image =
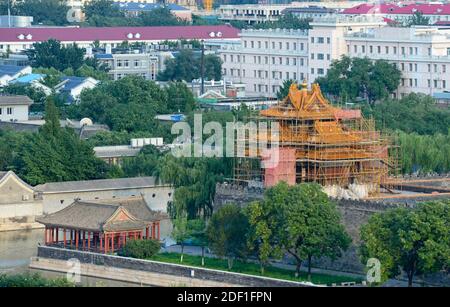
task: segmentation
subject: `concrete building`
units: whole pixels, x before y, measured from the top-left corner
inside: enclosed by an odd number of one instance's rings
[[[76,200],[94,200],[109,199],[139,196],[143,196],[151,210],[166,211],[168,202],[173,200],[173,187],[163,184],[158,183],[155,177],[136,177],[134,178],[125,178],[78,181],[48,183],[36,186],[34,189],[42,199],[44,214],[52,213],[60,210],[70,205]]]
[[[24,121],[28,120],[29,108],[33,103],[33,101],[29,97],[20,95],[0,95],[0,122],[11,122]]]
[[[270,5],[248,4],[243,4],[241,5],[221,5],[218,10],[219,18],[220,20],[229,22],[232,21],[241,21],[250,24],[261,23],[265,22],[276,21],[282,15],[282,11],[290,5]]]
[[[95,54],[95,58],[109,67],[108,75],[114,80],[118,80],[129,75],[136,75],[141,76],[148,80],[156,80],[156,77],[159,71],[159,57],[156,55],[136,50],[136,52],[115,53]]]
[[[36,216],[42,215],[43,211],[43,206],[41,200],[37,196],[33,187],[30,186],[19,178],[14,172],[11,171],[7,172],[0,172],[0,231],[4,231],[25,228],[35,228],[41,226],[34,222]]]
[[[30,27],[33,21],[33,17],[31,16],[15,16],[1,15],[0,18],[0,28],[19,27]]]
[[[124,12],[126,16],[133,17],[138,17],[142,13],[147,13],[159,8],[166,8],[176,17],[181,20],[192,21],[192,11],[189,9],[180,5],[171,3],[164,5],[160,3],[148,3],[126,2],[118,2],[114,4],[118,7],[120,11]]]
[[[263,96],[274,97],[283,81],[291,79],[301,82],[305,78],[310,84],[317,78],[326,75],[332,61],[338,59],[343,55],[354,57],[368,57],[374,60],[385,59],[394,64],[401,70],[403,77],[395,96],[401,97],[411,92],[419,92],[431,95],[448,90],[450,80],[448,72],[450,65],[450,29],[435,27],[389,28],[381,16],[367,16],[349,17],[337,15],[333,17],[317,19],[311,23],[312,29],[306,31],[279,29],[257,30],[243,30],[241,34],[241,46],[223,46],[219,52],[224,63],[223,68],[224,78],[235,82],[246,83],[247,96]]]
[[[400,98],[409,93],[416,92],[432,95],[445,92],[450,90],[450,28],[423,27],[405,28],[391,28],[387,27],[362,32],[349,34],[345,35],[345,40],[347,44],[347,52],[350,57],[368,57],[372,59],[384,59],[395,64],[402,74],[401,83],[395,94]]]
[[[341,11],[344,16],[354,17],[364,15],[375,15],[384,17],[397,22],[403,22],[407,21],[417,12],[422,13],[425,17],[429,18],[431,24],[440,21],[450,21],[450,3],[409,3],[363,3]]]
[[[95,156],[103,160],[110,165],[121,165],[124,158],[136,157],[144,147],[144,146],[151,145],[161,148],[164,144],[163,142],[163,138],[143,138],[139,139],[131,139],[130,145],[106,146],[102,146],[94,147]]]
[[[338,12],[336,9],[324,7],[325,6],[310,6],[306,7],[289,7],[283,10],[282,15],[291,14],[301,19],[312,19],[324,17],[335,14]]]
[[[132,43],[150,44],[168,40],[173,41],[194,39],[207,41],[211,39],[238,39],[239,30],[229,25],[214,25],[212,26],[171,26],[149,27],[86,27],[82,28],[76,27],[42,27],[20,28],[5,28],[0,31],[0,53],[13,52],[18,52],[32,48],[33,43],[47,41],[51,38],[61,41],[62,46],[70,45],[75,43],[82,48],[90,48],[95,41],[104,46],[109,45],[113,48],[122,45],[124,41]]]

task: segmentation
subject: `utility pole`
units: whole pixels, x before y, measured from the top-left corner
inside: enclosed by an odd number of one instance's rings
[[[201,77],[201,94],[204,94],[204,50],[204,40],[201,40],[201,73],[200,71]]]
[[[10,1],[12,0],[8,0],[8,27],[11,28],[11,18],[10,5]]]

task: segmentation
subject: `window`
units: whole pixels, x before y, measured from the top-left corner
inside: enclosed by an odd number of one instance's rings
[[[141,66],[140,65],[139,66],[140,62],[139,60],[135,60],[134,62],[134,66],[137,67]]]
[[[227,56],[225,53],[223,56],[223,61],[226,62],[227,62]]]
[[[377,46],[377,53],[380,54],[381,52],[381,46]]]
[[[288,79],[290,79],[290,75],[289,72],[286,72],[286,79],[290,80]]]
[[[314,60],[314,53],[311,53],[311,59]]]
[[[320,75],[324,75],[324,69],[322,68],[318,68],[318,74]]]
[[[258,41],[258,48],[261,49],[261,41]]]
[[[330,37],[327,37],[327,44],[330,44]]]
[[[445,73],[446,73],[446,65],[442,65],[442,72]]]
[[[413,55],[413,49],[411,46],[409,49],[409,54],[412,55]]]
[[[254,41],[251,41],[251,48],[254,48]]]
[[[2,115],[2,108],[0,108],[0,115]]]
[[[314,74],[314,68],[311,68],[311,74]]]
[[[434,64],[434,72],[437,73],[437,64]]]
[[[389,46],[385,46],[385,53],[388,54],[389,54]]]
[[[405,47],[401,47],[401,54],[404,55],[405,55]]]
[[[247,41],[244,41],[244,48],[247,48]]]
[[[296,66],[297,64],[297,59],[295,58],[293,58],[293,65]]]
[[[371,46],[373,45],[369,46],[369,52],[372,53],[373,53],[373,46]]]
[[[311,43],[314,43],[314,37],[311,37]]]
[[[365,53],[365,46],[363,45],[361,46],[362,52],[363,53]]]
[[[318,37],[318,43],[323,44],[324,42],[324,37]]]
[[[330,60],[331,58],[330,54],[327,54],[327,60]]]
[[[286,49],[289,50],[290,48],[290,46],[289,42],[286,42]]]
[[[279,42],[279,48],[280,50],[283,49],[282,46],[282,42]]]
[[[413,67],[412,63],[409,63],[409,71],[412,71],[413,69]]]
[[[396,54],[397,54],[397,47],[393,47],[393,53]]]
[[[303,52],[304,48],[304,43],[301,43],[300,46],[300,48]],[[450,48],[448,48],[448,53],[450,56]]]
[[[272,42],[272,49],[275,49],[275,42]]]
[[[7,110],[7,115],[12,115],[13,113],[13,108],[12,107],[8,107]]]
[[[357,45],[354,45],[354,52],[357,53]]]
[[[268,49],[268,41],[265,41],[265,49]]]
[[[442,80],[442,88],[445,89],[446,87],[446,80]]]
[[[318,60],[324,60],[324,54],[320,53],[318,53],[317,56]]]

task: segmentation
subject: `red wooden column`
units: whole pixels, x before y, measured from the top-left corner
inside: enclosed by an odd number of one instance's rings
[[[103,251],[103,236],[100,232],[99,236],[100,242],[100,251]]]
[[[111,237],[111,252],[114,253],[114,241],[115,233],[113,233]]]
[[[149,226],[147,225],[145,229],[146,234],[145,232],[145,237],[148,241],[149,237]]]
[[[63,237],[64,243],[64,247],[66,247],[66,230],[64,227],[63,232]]]
[[[59,241],[59,229],[60,228],[56,227],[56,243],[60,242]]]
[[[73,231],[71,228],[70,233],[70,247],[72,247],[73,243]]]
[[[87,240],[88,244],[88,252],[90,249],[91,243],[90,236],[91,238],[91,233],[89,232],[88,231],[87,236],[88,242]]]
[[[79,231],[75,231],[75,247],[78,251],[79,243]]]
[[[44,242],[46,246],[48,242],[48,231],[47,227],[45,227],[44,236]]]
[[[157,222],[157,240],[160,240],[160,222]]]
[[[108,237],[107,233],[105,233],[104,238],[105,249],[105,253],[108,253],[109,243],[108,245],[109,241],[108,243]]]
[[[83,229],[82,233],[82,237],[81,235],[82,239],[82,246],[83,250],[85,250],[86,240],[86,233]]]
[[[154,222],[152,224],[152,239],[155,239],[156,237],[156,226]]]

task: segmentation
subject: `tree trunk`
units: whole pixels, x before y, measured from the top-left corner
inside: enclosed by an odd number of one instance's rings
[[[260,262],[260,265],[261,275],[264,275],[265,271],[264,263],[262,262]]]
[[[181,251],[180,262],[182,263],[183,262],[184,250],[184,244],[181,244]]]
[[[300,275],[300,271],[302,263],[302,261],[300,257],[296,254],[293,252],[288,250],[287,252],[293,256],[295,258],[296,262],[296,269],[295,276],[297,279]]]
[[[308,281],[311,281],[311,266],[312,256],[309,255],[308,258]]]
[[[232,257],[228,257],[228,269],[231,270],[233,266],[233,258]]]
[[[407,273],[408,279],[408,287],[412,287],[413,285],[413,272],[409,272]]]
[[[205,266],[205,259],[204,252],[205,248],[206,247],[202,246],[202,266]]]

